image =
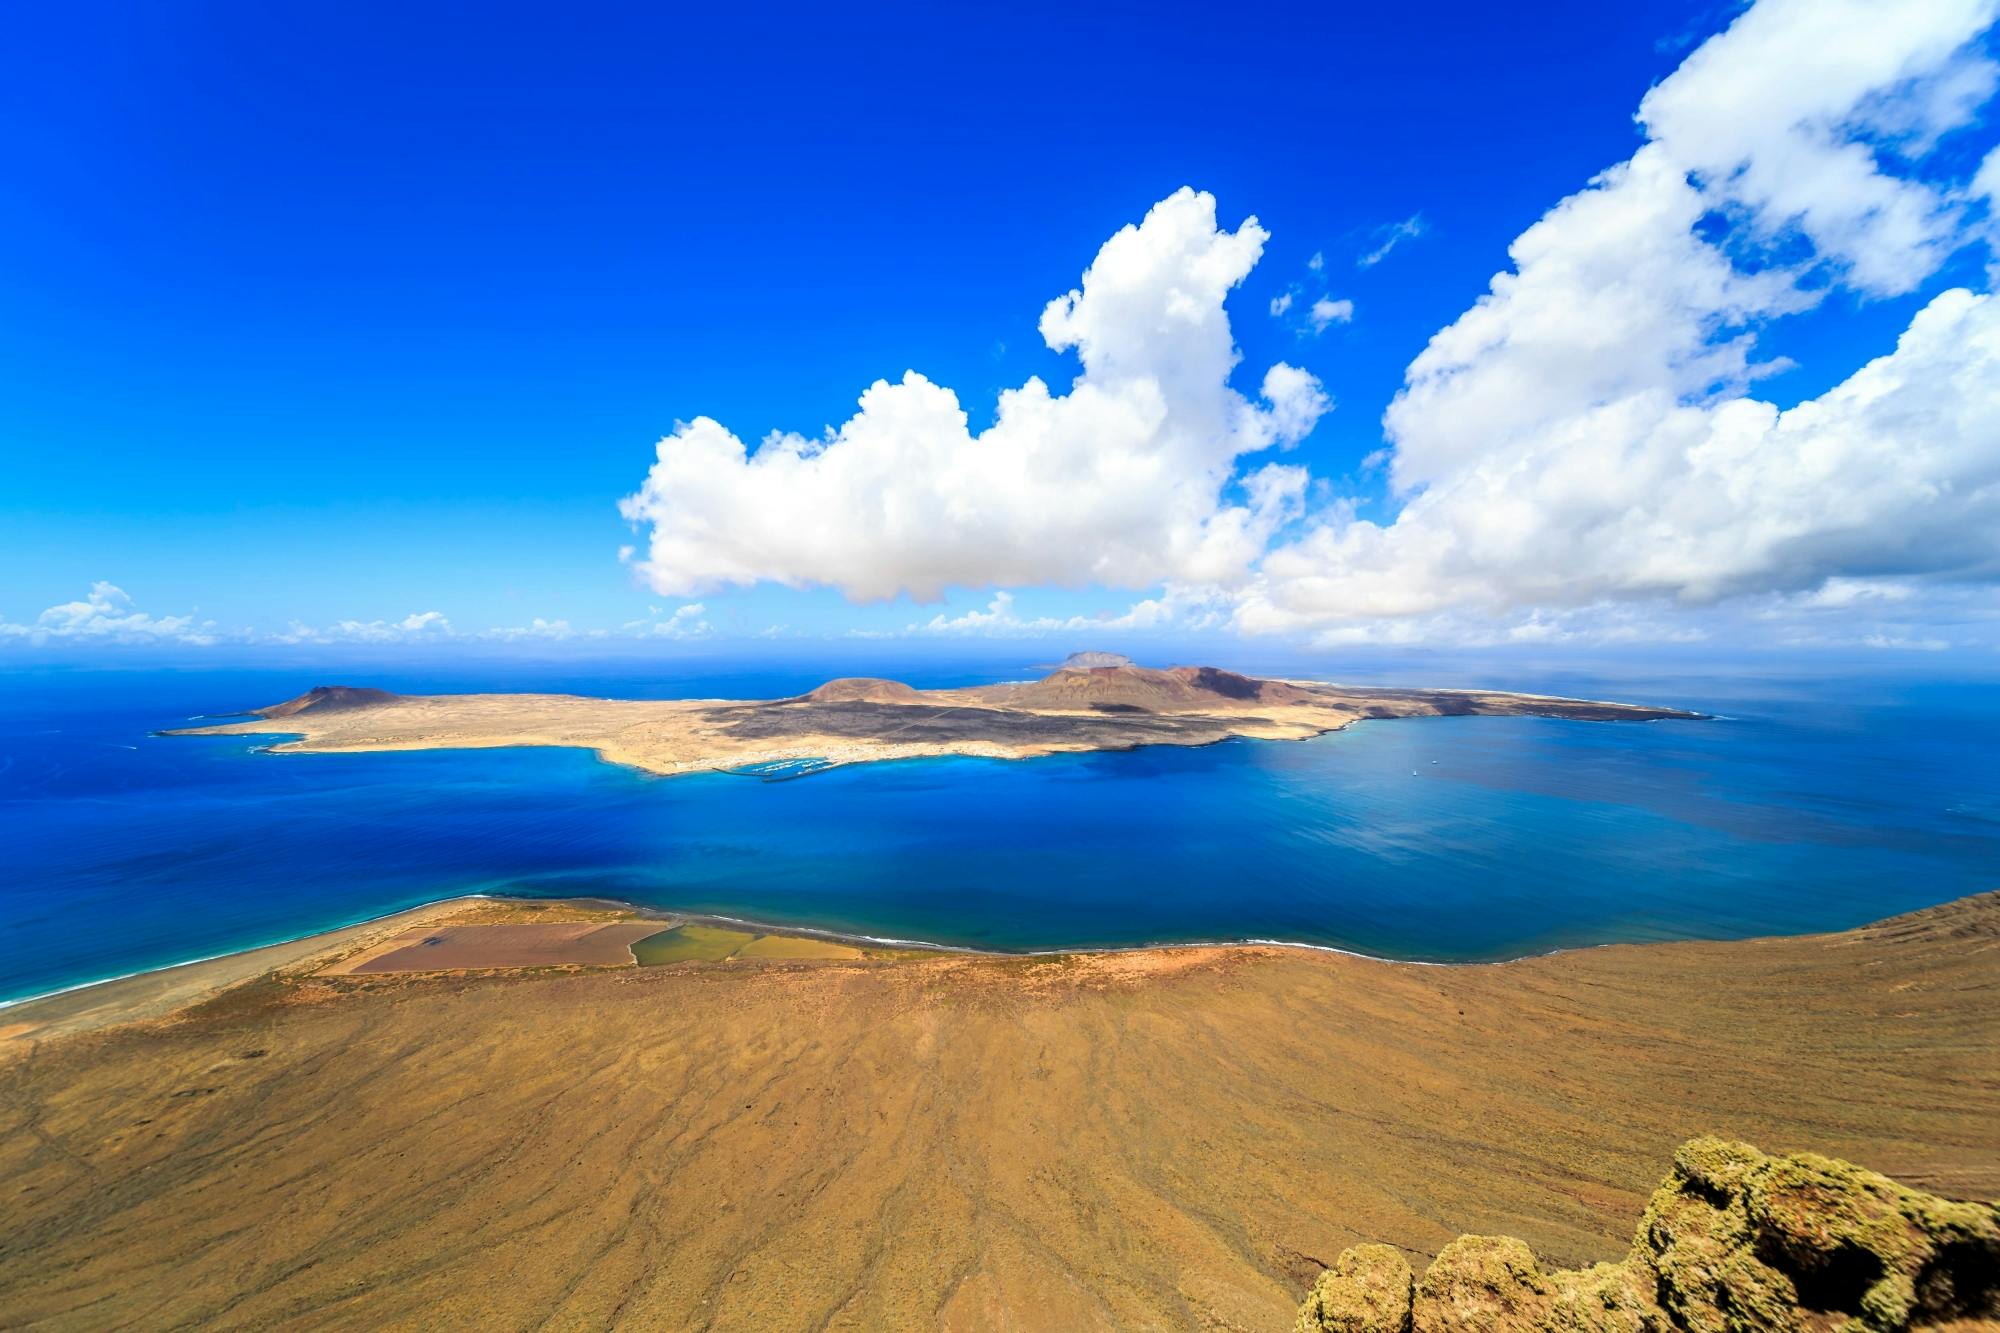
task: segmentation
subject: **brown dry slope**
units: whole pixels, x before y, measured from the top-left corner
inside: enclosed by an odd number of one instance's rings
[[[303,965],[163,1022],[18,1043],[0,1071],[0,1313],[32,1326],[745,1328],[1286,1328],[1320,1266],[1354,1243],[1389,1242],[1421,1262],[1464,1231],[1518,1235],[1552,1266],[1618,1257],[1674,1145],[1700,1131],[1855,1159],[1917,1186],[1962,1199],[2000,1195],[2000,895],[1988,895],[1851,933],[1794,939],[1600,949],[1495,966],[1424,968],[1288,949],[1220,948],[1040,959],[700,963],[594,973],[428,978],[313,977]]]

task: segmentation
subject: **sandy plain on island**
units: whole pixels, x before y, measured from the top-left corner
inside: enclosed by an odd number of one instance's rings
[[[1781,1150],[1829,1151],[1954,1198],[2000,1195],[2000,893],[1839,934],[1736,942],[1612,946],[1493,965],[1418,966],[1287,947],[1212,947],[1025,958],[976,955],[697,959],[668,966],[329,976],[328,966],[449,921],[617,920],[613,905],[457,903],[327,937],[213,973],[208,989],[118,1006],[65,996],[40,1003],[69,1018],[0,1040],[0,1310],[24,1326],[402,1327],[949,1328],[1285,1328],[1316,1271],[1349,1244],[1384,1240],[1421,1261],[1462,1231],[1518,1235],[1553,1265],[1618,1256],[1676,1143],[1707,1130]],[[16,1028],[49,1015],[33,1003],[4,1012]]]

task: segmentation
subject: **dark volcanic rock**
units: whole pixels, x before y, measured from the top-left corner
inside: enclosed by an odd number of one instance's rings
[[[869,739],[890,735],[915,743],[986,742],[1007,745],[1044,744],[1077,744],[1110,750],[1152,743],[1223,739],[1234,726],[1249,726],[1254,719],[1206,716],[1193,719],[1146,715],[1146,709],[1117,709],[1104,716],[1054,716],[1008,709],[928,704],[887,704],[856,700],[813,702],[807,699],[777,707],[754,705],[720,705],[705,714],[709,722],[740,738],[773,739],[811,735]]]
[[[1257,699],[1262,694],[1265,682],[1235,673],[1212,667],[1187,668],[1185,678],[1198,689],[1229,699]]]
[[[2000,1209],[1993,1204],[1955,1202],[1908,1188],[1850,1163],[1809,1154],[1772,1159],[1743,1144],[1703,1137],[1681,1146],[1669,1177],[1652,1197],[1626,1259],[1577,1271],[1542,1272],[1528,1246],[1513,1238],[1465,1236],[1443,1248],[1413,1289],[1399,1255],[1383,1246],[1352,1247],[1320,1277],[1299,1313],[1297,1333],[1451,1333],[1498,1330],[1575,1330],[1593,1333],[1746,1333],[1750,1330],[1841,1330],[1845,1333],[1976,1326],[2000,1317]]]

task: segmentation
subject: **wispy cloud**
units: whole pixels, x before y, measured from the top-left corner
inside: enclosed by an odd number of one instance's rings
[[[1862,641],[1865,646],[1877,649],[1904,651],[1943,652],[1951,647],[1950,641],[1936,637],[1913,637],[1876,634],[1865,637]]]
[[[1324,276],[1325,264],[1323,253],[1315,253],[1306,264],[1310,276],[1304,282],[1293,282],[1267,305],[1271,317],[1286,322],[1300,338],[1317,337],[1333,325],[1351,322],[1356,311],[1352,299],[1336,298],[1328,291]]]
[[[414,612],[398,620],[341,620],[324,627],[315,627],[292,620],[286,630],[270,637],[277,643],[293,645],[302,644],[364,643],[381,644],[442,640],[457,637],[449,619],[438,611]]]
[[[1420,212],[1402,220],[1376,228],[1370,239],[1371,247],[1356,258],[1357,266],[1364,269],[1373,267],[1384,259],[1403,242],[1419,238],[1427,232],[1428,225]]]
[[[557,642],[578,639],[603,639],[609,637],[606,630],[594,628],[581,629],[574,626],[567,619],[535,617],[526,625],[488,629],[479,633],[478,638],[508,642],[533,641],[537,640]]]
[[[1170,584],[1159,596],[1141,600],[1121,613],[1092,616],[1023,616],[1016,611],[1014,593],[998,590],[984,607],[949,617],[940,613],[927,622],[910,624],[905,632],[912,635],[1018,637],[1064,633],[1162,630],[1170,628],[1192,631],[1211,629],[1225,622],[1230,602],[1229,596],[1213,588],[1189,588]]]
[[[691,639],[708,637],[713,630],[705,618],[706,608],[700,601],[682,605],[662,617],[656,607],[652,618],[627,622],[622,628],[628,634],[644,637],[675,639]]]

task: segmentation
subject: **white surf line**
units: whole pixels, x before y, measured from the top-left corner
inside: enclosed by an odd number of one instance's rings
[[[1160,942],[1121,946],[1094,946],[1073,948],[1033,950],[1003,956],[1049,957],[1085,954],[1119,954],[1181,949],[1226,949],[1252,947],[1270,947],[1330,953],[1388,965],[1450,968],[1493,965],[1482,961],[1451,962],[1432,960],[1403,959],[1371,954],[1335,946],[1268,938],[1251,937],[1242,939]]]
[[[639,911],[696,922],[720,922],[770,933],[785,933],[842,942],[860,942],[928,950],[949,954],[1007,958],[1057,957],[1087,954],[1123,954],[1175,949],[1213,949],[1269,947],[1330,953],[1388,965],[1445,968],[1495,966],[1627,943],[1637,944],[1677,942],[1672,940],[1618,941],[1555,948],[1498,959],[1450,961],[1403,958],[1372,954],[1339,946],[1263,937],[1153,942],[1128,945],[1086,945],[1023,950],[1011,950],[947,944],[926,940],[886,937],[750,919],[721,914],[655,907],[614,899],[600,899]]]
[[[833,941],[920,949],[949,955],[1026,958],[1135,953],[1177,949],[1282,948],[1334,954],[1385,965],[1447,968],[1497,966],[1627,944],[1733,942],[1733,938],[1677,937],[1565,946],[1498,959],[1450,961],[1399,958],[1330,945],[1265,937],[1153,942],[1130,945],[1087,945],[1014,951],[825,929],[636,903],[629,900],[589,895],[570,898],[476,892],[456,894],[360,920],[250,946],[76,984],[34,995],[0,1001],[0,1010],[94,987],[310,939],[315,936],[374,924],[407,913],[459,900],[516,901],[596,901],[635,911],[650,919],[724,923],[769,933],[782,933]]]
[[[1577,696],[1547,694],[1499,687],[1402,686],[1338,680],[1321,677],[1271,677],[1279,683],[1307,687],[1327,687],[1377,693],[1400,694],[1434,693],[1472,696],[1493,695],[1552,702],[1577,703],[1636,709],[1655,709],[1672,706],[1633,703],[1627,700],[1590,699]]]
[[[660,908],[620,902],[624,905],[645,912],[654,912],[695,922],[720,922],[768,933],[783,933],[844,943],[861,942],[899,947],[920,948],[944,953],[1001,956],[1022,956],[1002,954],[998,951],[919,940],[877,936],[856,932],[844,932],[814,927],[782,924],[711,913]]]

